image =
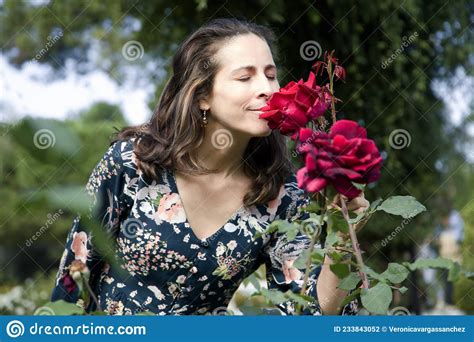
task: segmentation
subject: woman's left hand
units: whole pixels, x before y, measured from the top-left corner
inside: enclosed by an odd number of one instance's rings
[[[364,192],[360,192],[362,193],[348,202],[346,196],[339,194],[337,194],[334,198],[330,207],[336,207],[341,208],[341,200],[344,200],[346,202],[347,208],[349,211],[353,211],[355,213],[359,214],[363,212],[370,206],[370,202],[365,199]]]

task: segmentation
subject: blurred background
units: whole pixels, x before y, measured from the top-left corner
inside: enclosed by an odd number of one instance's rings
[[[384,271],[388,261],[412,261],[417,258],[441,256],[459,261],[466,270],[474,271],[474,120],[473,112],[474,76],[474,2],[429,0],[411,1],[308,1],[304,0],[214,1],[198,0],[190,1],[84,0],[71,1],[25,0],[0,0],[0,195],[0,314],[31,314],[39,306],[48,301],[68,232],[75,214],[74,205],[92,170],[109,145],[109,138],[115,129],[148,120],[170,73],[170,59],[180,42],[189,34],[210,19],[220,17],[236,17],[271,27],[278,38],[277,64],[280,85],[306,77],[313,63],[327,50],[335,50],[340,62],[347,70],[346,83],[336,83],[336,96],[341,99],[338,117],[356,120],[367,128],[369,136],[376,140],[385,160],[380,182],[365,193],[369,200],[392,195],[413,195],[429,210],[410,221],[379,214],[359,234],[366,263],[375,270]],[[431,270],[414,272],[403,284],[409,289],[405,295],[395,298],[394,305],[405,308],[412,314],[474,314],[474,281],[463,278],[451,284],[443,272]],[[231,309],[245,314],[264,304],[258,297],[248,297],[262,282],[263,268],[246,280],[234,298]]]

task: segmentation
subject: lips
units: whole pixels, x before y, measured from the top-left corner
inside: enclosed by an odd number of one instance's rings
[[[248,110],[253,111],[260,111],[267,105],[262,105],[261,107],[253,108],[248,108]]]
[[[263,112],[260,110],[247,110],[251,112],[252,112],[257,115],[260,116]]]

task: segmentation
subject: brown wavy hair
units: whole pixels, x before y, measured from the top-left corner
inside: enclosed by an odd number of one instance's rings
[[[271,30],[266,27],[235,18],[219,18],[209,22],[195,31],[179,46],[172,60],[173,72],[171,78],[167,81],[150,121],[142,125],[126,127],[116,134],[114,141],[138,137],[134,142],[134,151],[138,161],[138,167],[144,174],[152,179],[158,179],[157,167],[169,168],[182,173],[197,175],[213,173],[214,171],[200,165],[193,152],[202,143],[205,130],[201,125],[201,112],[198,100],[211,93],[215,75],[220,68],[214,56],[227,40],[242,34],[254,34],[266,41],[276,60],[275,36]],[[276,198],[287,177],[295,171],[290,160],[285,137],[277,131],[273,131],[269,136],[251,138],[244,153],[243,172],[253,180],[253,185],[243,200],[244,206],[249,207],[255,204],[265,204]]]

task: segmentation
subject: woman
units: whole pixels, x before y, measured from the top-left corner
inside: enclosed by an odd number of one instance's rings
[[[111,314],[135,314],[142,311],[150,311],[157,314],[214,314],[226,307],[241,282],[262,264],[266,264],[268,287],[273,289],[300,291],[304,272],[292,266],[294,261],[308,245],[308,237],[300,236],[290,242],[281,234],[264,234],[260,239],[253,236],[262,233],[273,220],[281,219],[290,221],[306,218],[297,209],[309,203],[309,198],[298,188],[283,136],[269,129],[266,121],[259,119],[259,110],[279,87],[272,51],[274,36],[267,28],[234,19],[217,19],[198,29],[179,48],[173,60],[173,75],[166,85],[150,123],[124,129],[95,168],[86,187],[93,200],[92,213],[115,243],[99,253],[83,217],[75,219],[60,266],[52,299],[83,303],[79,296],[81,273],[88,276],[85,286],[94,294],[86,310],[104,310]],[[347,293],[337,289],[339,279],[329,271],[330,258],[326,257],[324,266],[317,268],[311,273],[306,293],[319,299],[319,304],[306,308],[303,314],[341,314],[340,303]],[[289,301],[278,306],[285,314],[295,313],[295,302]],[[343,309],[343,314],[354,314],[356,307],[354,301]],[[103,257],[104,253],[114,254],[112,262]]]

